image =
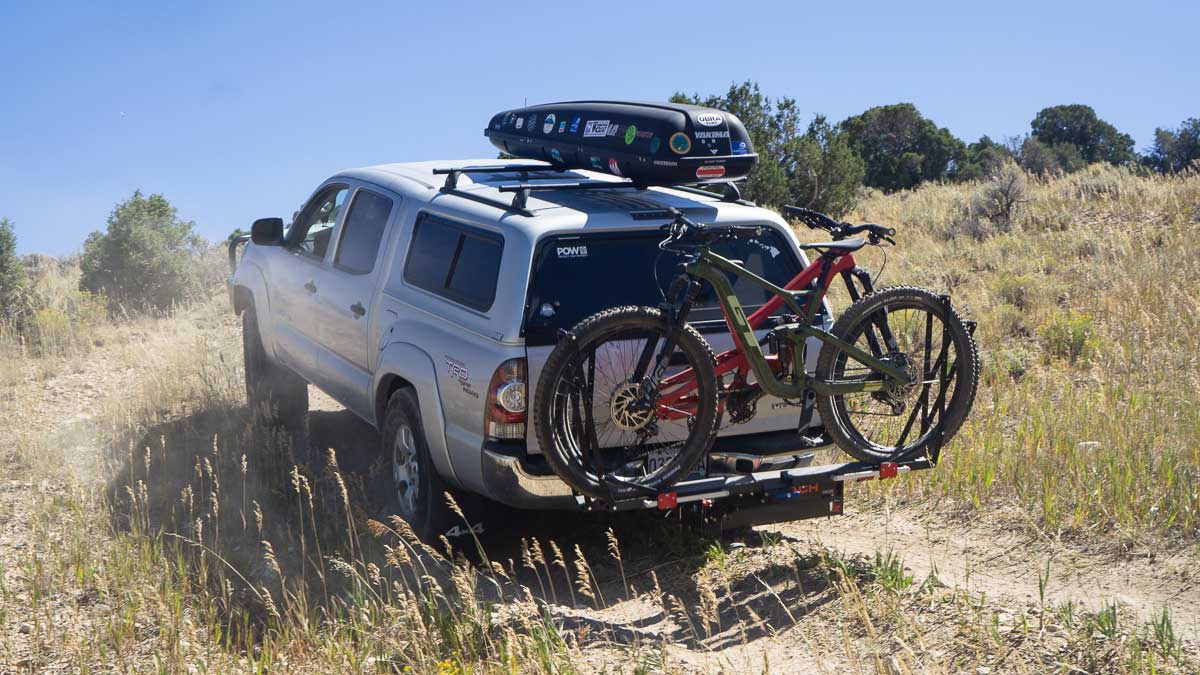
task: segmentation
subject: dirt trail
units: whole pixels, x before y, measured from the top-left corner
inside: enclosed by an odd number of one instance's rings
[[[852,505],[846,517],[785,524],[770,528],[798,541],[812,542],[845,553],[872,556],[878,551],[895,551],[919,582],[933,573],[943,584],[981,594],[996,602],[1039,603],[1039,581],[1050,568],[1044,596],[1048,603],[1078,602],[1094,611],[1115,600],[1131,609],[1144,620],[1168,607],[1178,630],[1194,640],[1200,639],[1200,567],[1191,551],[1136,550],[1122,554],[1094,550],[981,523],[974,527],[946,526],[940,514],[913,509],[888,513],[883,510],[855,513]]]

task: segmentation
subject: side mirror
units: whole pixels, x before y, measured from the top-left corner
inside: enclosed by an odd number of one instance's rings
[[[281,218],[275,217],[273,218],[262,218],[257,220],[252,224],[251,231],[251,240],[255,245],[264,246],[275,246],[282,245],[283,241],[283,222]]]

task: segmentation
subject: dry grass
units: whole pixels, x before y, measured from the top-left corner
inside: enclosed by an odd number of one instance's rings
[[[371,506],[370,430],[337,412],[314,412],[306,434],[271,434],[251,424],[242,401],[237,325],[220,297],[175,316],[95,328],[89,346],[44,356],[8,351],[16,375],[5,390],[1,461],[14,482],[0,494],[0,672],[503,673],[770,671],[875,673],[1048,672],[1196,673],[1196,654],[1166,613],[1148,622],[1115,605],[1090,612],[1074,604],[997,600],[908,575],[901,560],[885,552],[863,560],[763,535],[739,550],[648,520],[592,522],[574,515],[560,531],[514,530],[509,539],[454,556],[416,541],[404,523],[380,517]],[[983,237],[957,233],[972,186],[938,186],[866,200],[858,215],[901,227],[901,247],[892,251],[886,278],[952,290],[977,320],[987,368],[976,412],[937,470],[878,489],[888,497],[939,502],[989,517],[1015,507],[1035,515],[1034,528],[1112,542],[1113,534],[1195,540],[1200,513],[1200,390],[1198,372],[1200,252],[1189,235],[1197,230],[1200,176],[1146,179],[1097,169],[1032,185],[1010,231]],[[91,395],[52,399],[46,391],[86,381],[97,383]],[[78,459],[87,448],[103,448],[103,470]],[[82,408],[89,414],[68,423],[63,417]]]

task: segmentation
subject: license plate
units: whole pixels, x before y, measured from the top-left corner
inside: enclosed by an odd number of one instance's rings
[[[676,456],[678,451],[677,448],[657,448],[649,451],[645,460],[645,470],[647,474],[651,474],[664,466],[673,460]]]

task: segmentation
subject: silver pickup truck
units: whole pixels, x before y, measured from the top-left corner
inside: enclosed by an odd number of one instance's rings
[[[581,503],[549,468],[525,419],[540,369],[561,331],[603,308],[622,305],[657,305],[679,262],[657,248],[673,207],[699,223],[763,225],[767,233],[755,241],[730,241],[720,253],[782,287],[807,263],[793,232],[778,214],[736,198],[687,188],[555,189],[564,180],[617,181],[612,175],[511,162],[478,160],[391,164],[341,171],[321,183],[287,228],[279,217],[257,220],[239,262],[231,243],[231,300],[242,319],[248,401],[268,423],[302,425],[308,410],[307,384],[315,385],[380,431],[382,456],[391,508],[427,538],[457,527],[441,496],[444,490],[461,490],[522,509],[577,509]],[[797,411],[767,397],[749,422],[733,425],[727,417],[713,448],[711,457],[747,471],[792,465],[822,431],[796,429]],[[698,302],[692,323],[720,351],[731,347],[720,309],[711,298]],[[751,311],[769,298],[761,287],[734,282],[741,304]],[[811,371],[819,349],[809,349]],[[830,328],[827,308],[819,318]]]

